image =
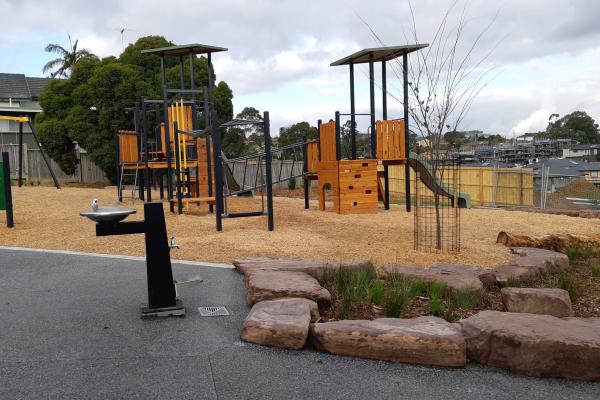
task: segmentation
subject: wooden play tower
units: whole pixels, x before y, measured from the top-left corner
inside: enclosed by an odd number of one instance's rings
[[[383,200],[386,210],[390,204],[388,166],[393,165],[409,165],[409,152],[408,78],[407,59],[409,53],[425,48],[427,44],[412,45],[364,49],[334,62],[331,66],[348,65],[350,70],[350,114],[335,113],[335,119],[325,123],[319,122],[319,142],[308,143],[307,180],[318,180],[319,210],[325,210],[325,194],[327,189],[331,190],[335,212],[342,214],[369,213],[377,212],[379,199]],[[388,119],[387,96],[386,62],[403,56],[404,116],[398,119]],[[354,64],[369,63],[370,91],[370,113],[356,114],[355,107]],[[370,116],[370,158],[357,159],[356,142],[356,116]],[[340,116],[349,116],[351,123],[350,133],[351,143],[351,159],[341,159]],[[381,62],[382,70],[382,120],[376,120],[375,107],[374,62]],[[408,166],[406,170],[406,210],[411,211],[411,198],[409,172]],[[380,185],[381,177],[384,185]]]

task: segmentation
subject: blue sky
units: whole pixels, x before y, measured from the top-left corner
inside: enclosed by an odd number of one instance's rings
[[[120,28],[126,27],[124,38],[125,45],[144,35],[159,34],[179,44],[199,42],[229,47],[229,52],[215,55],[217,78],[227,81],[233,89],[235,112],[249,106],[271,111],[272,130],[303,120],[316,124],[316,119],[331,119],[336,110],[347,111],[349,107],[347,67],[328,67],[332,61],[362,48],[376,46],[374,37],[358,16],[366,20],[387,45],[412,43],[409,1],[400,0],[372,3],[354,0],[306,1],[302,2],[262,0],[250,3],[240,0],[225,0],[217,2],[171,0],[168,8],[162,8],[165,2],[133,0],[126,2],[107,0],[103,2],[10,0],[0,0],[0,23],[5,33],[0,38],[0,72],[24,73],[31,76],[42,76],[41,67],[52,57],[42,50],[48,42],[68,45],[67,32],[82,45],[100,56],[117,55],[122,49]],[[478,44],[472,63],[494,48],[485,65],[494,69],[488,78],[495,77],[480,93],[460,125],[461,129],[479,129],[489,133],[501,133],[507,136],[544,128],[551,113],[565,114],[580,108],[600,120],[600,26],[595,19],[600,13],[600,2],[589,0],[554,0],[551,5],[543,0],[490,2],[481,0],[465,2],[424,0],[411,2],[420,42],[431,42],[445,12],[453,5],[448,25],[456,25],[463,9],[468,22],[462,38],[461,50],[465,51],[481,31],[491,24]],[[365,66],[356,69],[358,109],[368,110],[368,80]],[[399,93],[399,82],[388,73],[390,92]],[[401,105],[390,98],[390,115],[399,114]],[[378,109],[380,104],[380,90],[376,88]],[[378,65],[375,78],[378,85],[380,79]]]

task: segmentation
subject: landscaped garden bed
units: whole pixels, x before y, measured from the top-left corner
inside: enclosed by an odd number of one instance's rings
[[[320,284],[330,291],[332,298],[330,305],[321,309],[321,322],[345,319],[372,319],[384,317],[407,318],[430,315],[440,317],[450,322],[454,322],[483,310],[506,311],[502,300],[501,287],[497,285],[488,286],[478,290],[452,290],[440,282],[428,282],[421,280],[408,278],[398,273],[391,273],[384,277],[379,276],[372,264],[359,269],[341,267],[327,270],[319,277]],[[571,267],[567,270],[550,273],[537,279],[523,281],[509,278],[504,286],[526,288],[555,288],[567,290],[572,303],[574,317],[600,317],[600,258],[595,257],[591,250],[584,247],[567,250]]]
[[[564,254],[540,248],[518,247],[510,248],[518,258],[490,270],[475,267],[447,264],[436,264],[428,268],[392,264],[378,268],[366,261],[338,264],[316,260],[260,257],[234,261],[237,270],[245,276],[247,301],[252,308],[242,328],[242,340],[258,344],[298,350],[308,345],[316,350],[337,355],[443,367],[464,367],[468,361],[503,368],[526,375],[600,381],[600,317],[599,306],[597,294],[600,288],[599,259],[596,250],[583,246],[565,248]]]

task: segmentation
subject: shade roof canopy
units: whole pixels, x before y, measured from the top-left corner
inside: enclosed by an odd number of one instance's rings
[[[166,47],[151,49],[142,50],[141,53],[150,54],[155,54],[163,56],[182,56],[192,54],[203,54],[226,51],[229,49],[221,47],[199,44],[189,44],[187,45],[183,45]]]
[[[364,49],[338,60],[330,64],[332,66],[336,66],[353,64],[368,63],[370,61],[370,56],[372,55],[372,61],[376,62],[381,61],[388,61],[412,52],[428,47],[430,44],[414,44],[412,45],[394,46]]]

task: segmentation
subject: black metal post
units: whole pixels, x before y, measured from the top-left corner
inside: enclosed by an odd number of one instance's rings
[[[357,157],[356,142],[356,128],[355,105],[355,98],[354,75],[354,64],[350,62],[349,66],[350,70],[350,102],[351,126],[350,130],[351,138],[351,158],[355,161]]]
[[[406,211],[411,212],[411,202],[410,179],[410,165],[409,160],[410,156],[409,125],[408,91],[408,69],[407,54],[403,54],[403,90],[404,100],[403,98],[404,106],[404,125],[406,157],[405,172],[405,182],[406,204]]]
[[[386,61],[384,60],[381,62],[382,66],[382,118],[383,120],[387,120],[388,115],[387,111],[387,80],[386,65]]]
[[[142,136],[144,153],[143,156],[145,176],[145,181],[147,189],[147,201],[152,203],[152,196],[151,191],[152,191],[150,170],[149,167],[149,156],[148,133],[147,111],[145,99],[143,96],[141,99],[141,116]]]
[[[117,187],[118,203],[122,202],[122,197],[121,184],[120,186],[121,180],[121,168],[120,151],[119,132],[118,128],[115,128],[115,152],[117,168],[117,173],[116,177]]]
[[[184,78],[184,71],[183,56],[179,56],[180,75],[180,89],[185,89]]]
[[[376,159],[376,145],[377,147],[376,138],[376,133],[375,110],[375,104],[374,73],[374,69],[373,56],[372,52],[369,56],[369,76],[370,98],[370,112],[371,120],[370,118],[371,126],[371,153],[372,159]]]
[[[191,52],[189,55],[190,83],[190,89],[194,91],[191,93],[192,99],[192,129],[195,130],[199,128],[196,100],[197,99],[195,89],[195,75],[194,56]]]
[[[214,140],[212,135],[208,136],[208,134],[205,139],[206,145],[207,178],[207,185],[208,191],[207,196],[212,198],[213,192],[213,186],[212,171],[211,164],[214,165],[212,162],[211,151],[211,140],[214,144]],[[204,105],[205,125],[205,129],[207,129],[211,126],[211,122],[212,114],[210,110],[208,89],[204,86]],[[213,212],[213,205],[209,203],[209,212]],[[219,132],[219,140],[220,138],[220,130]],[[213,147],[213,151],[217,152],[216,151]],[[213,121],[216,123],[219,121]]]
[[[164,55],[161,55],[160,59],[161,73],[161,81],[163,89],[163,102],[164,124],[164,137],[163,139],[165,144],[167,164],[167,199],[169,203],[170,212],[174,212],[174,205],[172,201],[173,196],[172,179],[172,159],[169,126],[169,107],[165,66]]]
[[[13,228],[14,226],[13,204],[12,199],[12,192],[10,175],[9,152],[2,152],[3,176],[4,183],[5,187],[0,189],[0,190],[4,190],[5,197],[6,215],[6,222],[8,228]]]
[[[264,131],[265,151],[266,184],[267,194],[267,202],[268,224],[268,230],[273,232],[274,228],[273,205],[272,169],[272,161],[271,144],[270,127],[269,112],[265,111],[263,114]]]
[[[137,149],[137,160],[139,161],[143,156],[144,140],[143,135],[141,131],[140,120],[140,116],[141,106],[136,102],[133,108],[133,113],[134,129],[139,140],[139,145]],[[136,163],[136,167],[135,172],[137,177],[138,173],[140,175],[139,180],[138,187],[138,191],[140,200],[145,201],[144,190],[145,192],[145,177],[146,171],[140,171],[138,163]]]
[[[158,171],[157,172],[157,178],[159,182],[159,196],[162,201],[164,198],[164,177],[162,172]]]
[[[389,167],[388,165],[384,165],[384,205],[386,210],[389,210],[390,206],[390,200],[389,179]]]
[[[19,150],[18,159],[18,187],[22,187],[23,173],[22,175],[23,163],[23,122],[19,122],[19,132],[18,145],[19,147],[18,152]]]
[[[175,154],[176,154],[175,158],[176,168],[175,166],[176,172],[176,195],[178,210],[178,214],[182,214],[182,198],[181,187],[182,183],[181,180],[180,159],[179,138],[179,134],[178,125],[177,121],[174,121],[174,140]]]
[[[340,161],[341,157],[341,150],[340,129],[340,115],[339,111],[335,111],[335,125],[336,145],[336,160]]]
[[[217,117],[217,112],[212,110],[211,115],[212,125],[211,134],[213,145],[213,153],[215,176],[215,204],[216,208],[215,212],[216,222],[216,231],[222,231],[222,216],[224,208],[223,201],[223,169],[221,155],[221,144],[220,129]]]
[[[53,179],[55,187],[60,190],[60,186],[57,178],[52,169],[50,162],[36,133],[31,117],[29,117],[28,122],[29,125],[32,132],[32,134],[40,150],[40,152],[49,171]]]
[[[318,147],[318,160],[321,161],[321,152],[320,137],[322,121],[320,118],[317,122],[318,134],[319,134]]]
[[[309,200],[310,202],[309,196],[310,182],[307,177],[308,169],[308,150],[307,137],[303,135],[303,177],[304,195],[305,209],[309,209]]]

